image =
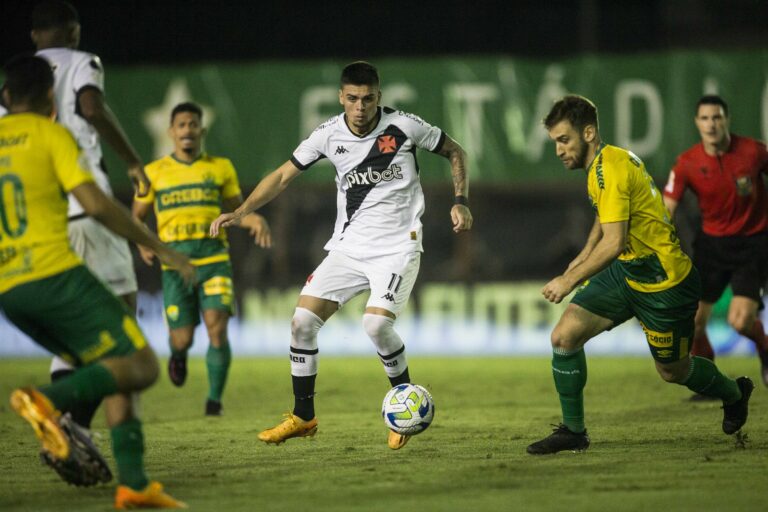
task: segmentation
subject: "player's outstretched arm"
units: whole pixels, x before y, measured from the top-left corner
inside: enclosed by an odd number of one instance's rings
[[[241,228],[248,229],[256,244],[263,248],[269,248],[272,246],[271,231],[268,223],[265,217],[256,213],[250,213],[242,218],[239,225]],[[223,209],[230,211],[235,210],[242,202],[242,195],[223,199]]]
[[[82,206],[86,213],[101,223],[116,234],[137,244],[146,246],[156,254],[161,262],[179,272],[186,283],[191,284],[195,281],[195,270],[186,256],[167,247],[152,233],[143,225],[135,221],[125,209],[107,196],[92,181],[74,187],[71,192]]]
[[[578,264],[569,268],[564,274],[553,279],[542,289],[542,295],[551,302],[559,303],[582,282],[591,277],[607,266],[623,252],[626,246],[628,226],[628,221],[622,221],[601,224],[602,235],[599,240],[586,258]]]
[[[138,154],[133,147],[115,115],[106,103],[102,92],[95,88],[87,88],[81,92],[78,98],[78,106],[82,115],[96,130],[99,134],[128,166],[127,173],[132,182],[137,196],[142,197],[149,192],[149,181],[145,173],[142,161]]]
[[[291,161],[287,161],[278,168],[261,180],[245,201],[232,212],[222,214],[210,225],[210,236],[214,237],[218,236],[220,229],[234,225],[239,225],[242,218],[257,209],[267,204],[285,190],[291,181],[297,177],[301,172]]]
[[[150,203],[145,203],[134,200],[132,206],[132,216],[138,223],[144,225],[147,216],[152,206]],[[152,266],[155,254],[154,252],[144,245],[136,244],[140,254],[140,256],[146,265]]]
[[[450,137],[446,135],[444,142],[438,153],[449,160],[451,167],[451,173],[454,186],[455,197],[453,206],[450,213],[454,232],[467,231],[471,229],[473,222],[473,218],[468,206],[468,193],[469,188],[466,167],[466,154],[462,147],[454,140]]]

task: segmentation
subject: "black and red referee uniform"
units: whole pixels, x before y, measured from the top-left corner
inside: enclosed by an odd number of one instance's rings
[[[690,188],[697,197],[702,219],[701,230],[694,243],[694,263],[702,277],[702,301],[712,303],[716,302],[730,282],[734,295],[745,296],[754,299],[762,306],[763,288],[768,278],[768,200],[763,175],[768,173],[768,152],[765,144],[753,139],[732,134],[730,144],[725,153],[714,156],[707,154],[702,143],[697,144],[679,156],[664,190],[664,195],[676,201],[680,201],[686,189]]]

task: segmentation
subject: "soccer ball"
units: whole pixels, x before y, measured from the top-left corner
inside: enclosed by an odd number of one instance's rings
[[[433,399],[427,390],[422,386],[408,383],[395,386],[385,395],[382,406],[382,416],[387,427],[399,434],[406,435],[416,435],[427,429],[433,420],[435,409]]]

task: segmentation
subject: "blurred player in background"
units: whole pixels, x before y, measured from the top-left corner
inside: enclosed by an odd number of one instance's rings
[[[723,375],[711,360],[688,356],[701,285],[697,271],[682,250],[660,194],[642,162],[628,150],[602,143],[598,129],[597,107],[585,97],[570,95],[556,102],[543,122],[555,144],[556,153],[567,169],[586,169],[588,193],[596,218],[584,249],[569,265],[565,273],[550,281],[541,291],[547,300],[558,304],[578,286],[582,284],[552,332],[551,339],[553,351],[552,370],[562,409],[563,421],[550,436],[528,446],[528,454],[550,454],[565,450],[585,450],[590,445],[584,420],[583,391],[588,375],[583,345],[593,337],[634,317],[640,321],[659,374],[665,381],[683,385],[695,392],[719,398],[723,401],[724,416],[722,427],[726,434],[735,434],[746,423],[749,398],[754,386],[748,377],[740,377],[735,381]]]
[[[235,309],[231,266],[226,235],[209,236],[210,223],[223,212],[232,210],[242,202],[241,190],[235,170],[230,160],[205,154],[202,147],[205,131],[201,107],[193,103],[181,103],[171,111],[169,134],[175,144],[173,153],[149,164],[146,168],[150,183],[149,192],[145,197],[137,195],[133,204],[133,216],[142,223],[154,205],[159,239],[187,255],[198,269],[199,283],[196,287],[185,286],[182,274],[163,265],[162,277],[165,317],[169,327],[171,355],[168,368],[171,381],[177,386],[183,386],[187,375],[187,353],[192,344],[195,327],[199,324],[201,311],[210,341],[206,357],[209,382],[209,392],[205,407],[205,415],[218,416],[222,410],[222,396],[231,362],[231,353],[227,331],[228,322]],[[242,227],[247,228],[261,247],[271,247],[271,236],[268,224],[261,215],[253,214],[243,220]],[[154,254],[145,248],[139,247],[143,259],[148,265],[152,264]]]
[[[98,56],[78,50],[81,30],[78,13],[69,3],[61,1],[44,1],[35,6],[32,13],[32,39],[37,49],[37,55],[49,62],[54,72],[55,112],[57,121],[66,127],[73,134],[87,161],[86,165],[93,175],[95,183],[110,197],[112,193],[103,159],[100,138],[104,139],[127,166],[128,174],[139,193],[145,194],[148,183],[140,159],[105,100],[104,89],[104,70]],[[72,247],[90,269],[112,292],[123,300],[131,310],[135,311],[137,286],[131,253],[126,241],[91,218],[73,195],[69,195],[69,239]],[[77,402],[69,411],[78,424],[89,428],[99,402]],[[61,358],[54,358],[50,368],[53,380],[69,375],[73,370],[72,366]]]
[[[120,483],[115,496],[115,508],[152,507],[176,508],[184,505],[163,492],[160,483],[148,481],[143,466],[144,443],[141,423],[137,416],[138,393],[152,385],[158,376],[158,363],[131,312],[90,272],[71,249],[67,237],[67,202],[63,191],[73,194],[87,214],[122,236],[151,248],[164,263],[177,269],[191,283],[195,270],[184,256],[163,246],[157,238],[132,220],[128,213],[104,194],[80,163],[87,161],[68,131],[51,121],[54,79],[48,61],[32,56],[14,59],[6,68],[6,82],[3,95],[10,114],[0,119],[0,211],[2,215],[0,246],[0,306],[10,321],[43,347],[65,359],[78,369],[46,386],[18,388],[11,395],[11,407],[32,425],[52,463],[79,467],[83,481],[90,484],[88,472],[98,472],[102,460],[88,439],[62,412],[82,401],[104,401]]]
[[[282,423],[259,434],[261,441],[278,444],[289,438],[315,435],[317,424],[314,407],[315,383],[318,364],[317,333],[327,320],[343,305],[358,294],[371,290],[363,318],[363,327],[373,342],[392,386],[410,381],[403,341],[392,326],[409,298],[417,276],[422,249],[422,225],[420,219],[425,207],[416,158],[417,147],[434,152],[450,160],[455,192],[454,205],[449,213],[456,233],[471,229],[472,216],[467,205],[468,186],[463,149],[439,128],[431,126],[415,115],[380,106],[381,95],[378,70],[367,62],[356,62],[345,67],[341,75],[339,100],[345,112],[323,123],[297,148],[290,159],[262,180],[243,204],[232,213],[223,215],[212,224],[211,232],[215,237],[221,227],[238,224],[246,215],[273,200],[297,177],[322,158],[328,158],[336,168],[337,198],[337,216],[334,233],[325,247],[329,254],[308,278],[299,298],[291,325],[290,361],[295,401],[293,410]],[[387,445],[394,450],[403,447],[410,437],[390,431]]]
[[[696,315],[692,354],[714,360],[714,352],[707,336],[706,327],[715,303],[730,283],[733,293],[728,312],[728,323],[738,332],[754,342],[760,359],[762,380],[768,387],[768,341],[758,313],[763,307],[763,293],[768,274],[768,202],[763,175],[768,172],[768,152],[764,143],[729,132],[730,119],[726,102],[718,96],[709,95],[701,97],[696,106],[695,123],[702,141],[680,155],[670,174],[664,193],[664,201],[672,216],[686,189],[690,188],[697,197],[702,216],[702,225],[694,244],[694,263],[702,277],[702,295]]]

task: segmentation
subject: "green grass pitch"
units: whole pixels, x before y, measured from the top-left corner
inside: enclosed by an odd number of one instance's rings
[[[146,465],[150,477],[164,483],[169,492],[199,511],[471,511],[630,510],[645,511],[765,510],[768,491],[768,394],[759,380],[756,358],[721,358],[718,365],[731,376],[749,374],[756,382],[744,448],[722,433],[720,403],[689,403],[687,389],[665,383],[655,373],[651,358],[590,358],[585,401],[592,445],[586,453],[535,457],[525,454],[526,445],[549,433],[549,424],[559,421],[559,408],[547,358],[410,358],[412,377],[431,391],[437,404],[433,426],[398,452],[389,450],[379,408],[388,386],[377,358],[324,358],[321,362],[316,401],[320,428],[315,439],[295,439],[279,446],[265,446],[256,439],[257,432],[278,422],[292,404],[288,359],[234,359],[221,419],[202,416],[207,387],[203,359],[192,360],[186,387],[175,389],[165,375],[141,400],[147,448]],[[37,460],[38,444],[26,422],[15,416],[4,397],[0,409],[0,511],[101,511],[111,509],[113,485],[84,489],[69,488]],[[46,381],[48,360],[0,360],[0,396],[7,397],[14,387]],[[101,446],[112,464],[108,434],[100,412],[94,428],[103,436]]]

